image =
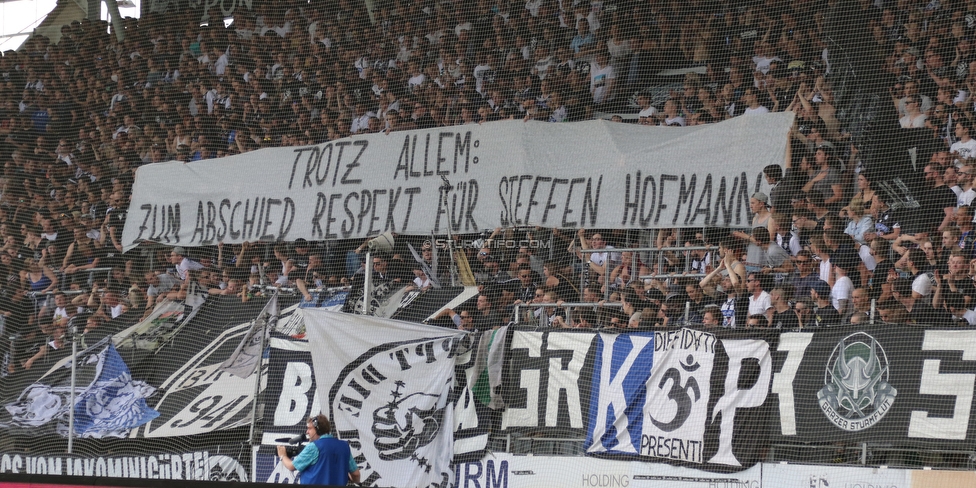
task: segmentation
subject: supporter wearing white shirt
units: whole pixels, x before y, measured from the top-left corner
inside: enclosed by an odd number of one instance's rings
[[[355,134],[368,128],[369,119],[375,117],[376,117],[376,112],[366,111],[364,103],[356,103],[356,111],[351,122],[350,133]]]
[[[757,275],[754,273],[750,273],[747,278],[746,283],[747,291],[749,295],[748,299],[749,303],[748,310],[748,316],[757,315],[762,315],[767,317],[767,322],[771,320],[772,314],[771,310],[772,308],[771,297],[769,293],[763,290]]]
[[[973,189],[973,175],[974,167],[970,165],[965,165],[958,169],[956,175],[956,179],[961,191],[958,196],[957,201],[957,207],[967,206],[971,204],[974,199],[976,199],[976,190]]]
[[[485,95],[483,89],[485,81],[493,81],[495,73],[492,65],[495,64],[493,59],[489,59],[489,55],[483,55],[478,65],[473,68],[473,72],[476,82],[476,91],[480,94]]]
[[[593,97],[594,103],[598,105],[612,100],[614,95],[613,92],[616,75],[612,65],[608,64],[608,56],[604,51],[596,55],[594,60],[591,64],[590,75],[590,91]]]
[[[914,97],[907,97],[906,104],[906,115],[899,119],[900,126],[903,128],[924,128],[927,117],[922,111],[921,113],[918,99]]]
[[[193,261],[186,257],[186,250],[181,246],[177,246],[172,249],[170,256],[170,263],[176,265],[176,270],[181,280],[186,280],[188,276],[188,271],[202,269],[203,265],[199,262]]]
[[[844,316],[849,310],[851,303],[851,298],[854,286],[852,280],[848,277],[845,269],[836,264],[833,268],[835,276],[835,280],[831,290],[831,294],[832,304],[841,316]]]
[[[409,71],[411,76],[408,80],[408,86],[411,90],[418,86],[422,85],[426,80],[426,76],[422,72],[416,62],[411,62],[409,65],[410,69]]]
[[[661,125],[666,126],[679,126],[684,127],[686,124],[686,119],[677,113],[677,105],[674,101],[669,99],[665,102]]]
[[[743,111],[743,115],[754,115],[765,114],[770,112],[768,108],[759,104],[755,88],[750,87],[746,89],[741,99],[748,105]]]
[[[590,270],[595,273],[604,274],[607,265],[612,267],[621,261],[621,257],[620,253],[614,252],[591,252],[588,259]],[[587,239],[585,235],[585,229],[580,228],[577,233],[580,240],[580,246],[582,250],[591,249],[613,249],[613,246],[608,246],[599,232],[593,234]],[[587,260],[581,250],[576,250],[577,257],[585,261]]]
[[[755,66],[756,70],[762,72],[764,75],[768,73],[773,62],[782,62],[782,59],[773,55],[766,54],[772,49],[768,42],[761,42],[757,44],[755,51],[756,55],[752,59]]]
[[[287,21],[283,24],[285,25],[269,27],[268,26],[264,27],[260,30],[260,35],[263,36],[269,31],[274,31],[279,37],[284,38],[292,31],[292,23]]]
[[[229,55],[226,51],[219,56],[217,60],[214,64],[214,73],[218,76],[222,76],[225,74],[226,70],[230,63]]]
[[[641,125],[656,125],[655,118],[658,113],[657,109],[651,105],[649,97],[645,95],[640,95],[637,101],[641,110],[638,114],[639,119],[638,123]]]
[[[971,125],[964,119],[957,121],[955,128],[955,134],[959,141],[952,144],[950,148],[950,153],[952,153],[956,159],[957,166],[963,163],[963,161],[976,157],[976,139],[971,138]]]

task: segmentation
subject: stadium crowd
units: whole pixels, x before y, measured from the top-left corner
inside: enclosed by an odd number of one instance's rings
[[[882,9],[865,2],[861,14],[873,34],[901,125],[930,133],[938,146],[924,170],[925,184],[910,213],[878,187],[884,165],[864,163],[836,113],[824,20],[827,3],[642,2],[627,0],[376,1],[373,13],[356,0],[330,2],[263,2],[252,12],[239,9],[228,26],[214,10],[202,25],[199,10],[172,11],[124,20],[124,41],[118,41],[105,22],[83,21],[64,26],[57,44],[40,35],[0,57],[0,160],[3,164],[0,210],[0,309],[3,313],[4,374],[25,370],[62,346],[68,320],[84,316],[86,333],[122,315],[145,318],[160,300],[184,300],[192,287],[247,299],[268,286],[293,287],[307,303],[322,299],[315,289],[363,285],[362,242],[259,243],[185,250],[147,244],[124,255],[119,241],[136,168],[169,160],[198,161],[271,147],[314,144],[352,135],[514,119],[566,122],[631,111],[640,125],[684,126],[787,110],[797,113],[790,162],[764,169],[771,191],[751,196],[752,230],[661,231],[638,237],[634,232],[499,229],[466,255],[482,291],[473,306],[443,311],[460,328],[484,328],[516,321],[568,327],[817,327],[878,321],[924,325],[976,325],[973,199],[972,77],[974,16],[961,4],[905,1]],[[445,252],[435,265],[436,246],[415,241],[416,248],[374,258],[375,282],[411,284],[421,291],[453,281]],[[670,68],[693,68],[661,104],[647,91],[656,72]],[[641,242],[662,251],[626,251]],[[541,306],[560,302],[596,304],[575,307]],[[507,242],[531,243],[515,252]]]

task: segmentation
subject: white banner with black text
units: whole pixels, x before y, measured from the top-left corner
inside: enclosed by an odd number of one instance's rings
[[[784,162],[793,113],[781,113],[755,117],[740,117],[721,123],[684,128],[650,127],[599,121],[559,124],[511,121],[424,130],[354,136],[314,146],[271,148],[228,157],[185,164],[178,161],[146,165],[138,169],[122,238],[126,250],[144,241],[186,246],[263,241],[317,240],[370,237],[388,231],[404,234],[474,233],[497,227],[520,226],[611,228],[750,226],[749,196],[764,188],[763,167]]]

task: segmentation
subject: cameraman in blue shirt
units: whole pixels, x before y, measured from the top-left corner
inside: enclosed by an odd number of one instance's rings
[[[347,442],[337,439],[327,433],[332,429],[329,421],[323,414],[308,419],[306,434],[310,441],[293,460],[286,454],[286,446],[279,445],[277,449],[279,458],[286,468],[299,471],[300,483],[304,485],[328,485],[345,486],[347,482],[360,483],[360,474],[358,466],[352,456],[350,448]]]

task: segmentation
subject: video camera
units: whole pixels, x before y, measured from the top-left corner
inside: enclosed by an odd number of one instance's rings
[[[276,442],[289,444],[286,448],[286,455],[290,458],[294,458],[302,451],[304,443],[308,441],[308,437],[304,432],[303,434],[288,438],[279,438],[275,439]]]

